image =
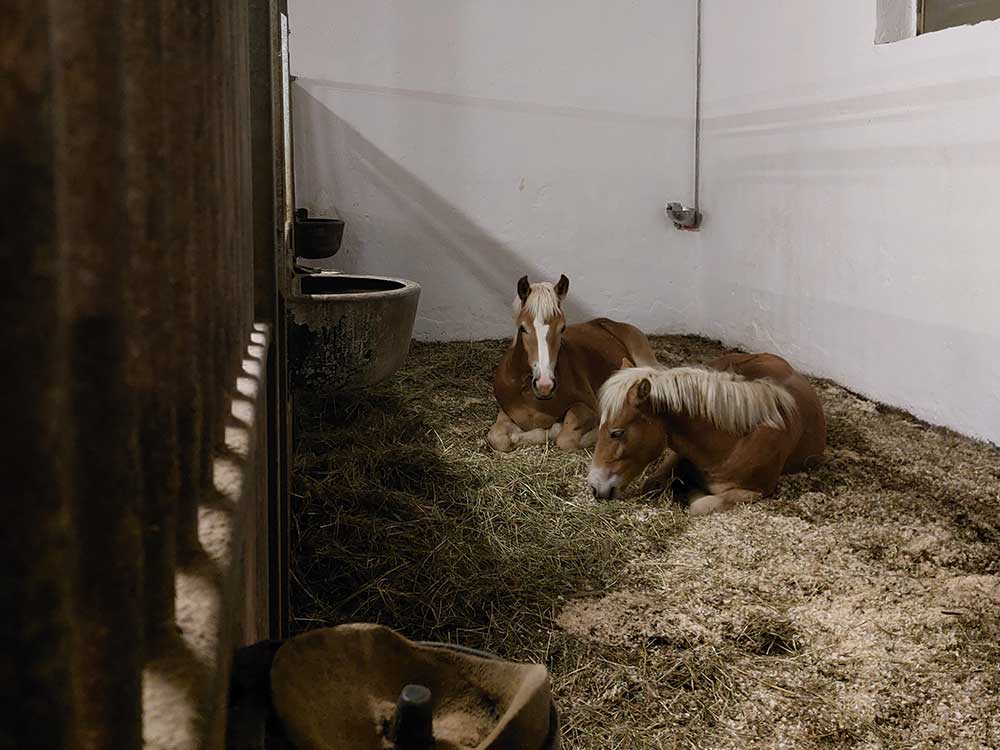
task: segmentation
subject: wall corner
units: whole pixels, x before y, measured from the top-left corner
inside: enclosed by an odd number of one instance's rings
[[[876,7],[876,21],[875,44],[885,44],[915,37],[918,29],[918,10],[919,0],[877,0]]]

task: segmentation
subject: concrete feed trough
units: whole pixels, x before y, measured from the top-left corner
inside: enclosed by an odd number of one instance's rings
[[[401,366],[408,352],[420,294],[420,285],[408,280],[383,277],[329,273],[315,273],[297,276],[294,293],[289,303],[289,372],[294,392],[321,396],[370,386],[386,380]]]

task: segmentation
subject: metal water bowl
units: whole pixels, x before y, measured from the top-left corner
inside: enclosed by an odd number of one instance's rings
[[[294,247],[296,256],[308,259],[323,259],[333,257],[340,249],[344,233],[345,223],[342,219],[328,218],[310,218],[306,209],[298,209],[295,216],[294,231]]]

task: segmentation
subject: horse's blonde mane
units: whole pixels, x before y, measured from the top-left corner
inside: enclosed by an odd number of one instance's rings
[[[554,288],[553,284],[549,282],[536,282],[531,285],[529,294],[523,305],[519,296],[514,297],[512,305],[512,312],[515,322],[520,316],[523,308],[536,320],[546,321],[557,315],[560,311],[560,299]]]
[[[781,429],[785,427],[785,416],[797,410],[794,399],[787,389],[771,379],[748,380],[738,373],[698,367],[681,367],[669,369],[652,367],[635,367],[620,370],[613,374],[600,389],[599,400],[602,424],[617,417],[624,408],[630,388],[643,379],[648,379],[651,385],[650,400],[655,412],[681,413],[710,421],[717,429],[736,434],[747,434],[760,425]]]

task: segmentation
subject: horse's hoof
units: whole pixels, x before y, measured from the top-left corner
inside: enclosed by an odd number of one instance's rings
[[[721,505],[719,498],[712,496],[703,496],[691,502],[688,508],[688,514],[691,516],[704,516],[724,510]]]
[[[498,437],[490,434],[487,438],[488,445],[495,451],[503,453],[511,452],[515,447],[511,439],[507,436]]]
[[[565,452],[573,452],[579,450],[580,446],[578,440],[573,438],[567,439],[556,439],[556,447]]]

